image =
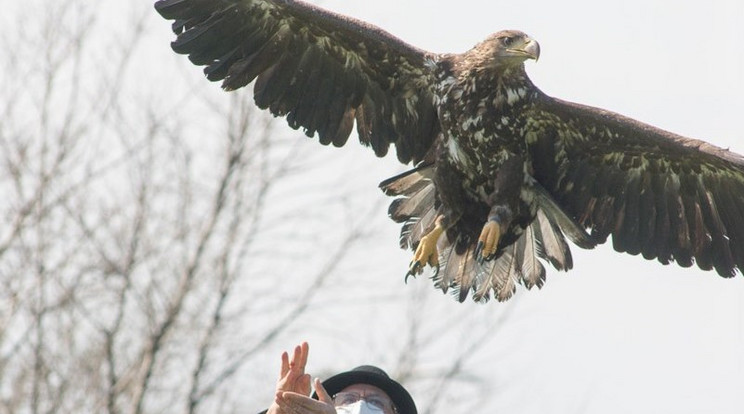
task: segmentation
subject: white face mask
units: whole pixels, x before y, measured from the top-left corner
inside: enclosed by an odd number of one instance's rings
[[[382,414],[383,411],[369,404],[365,400],[360,400],[352,404],[344,406],[336,407],[337,414]]]

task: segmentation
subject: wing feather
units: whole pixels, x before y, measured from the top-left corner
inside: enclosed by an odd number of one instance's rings
[[[426,62],[431,56],[374,26],[300,1],[280,0],[160,0],[155,3],[156,10],[165,18],[174,20],[173,29],[177,36],[171,47],[178,53],[187,54],[193,63],[206,66],[205,73],[211,81],[222,80],[225,90],[233,90],[249,84],[257,78],[254,97],[258,106],[278,116],[286,116],[290,126],[296,129],[303,128],[308,137],[317,134],[322,145],[344,146],[351,132],[355,120],[361,143],[372,147],[377,156],[386,156],[390,145],[396,146],[398,159],[404,163],[423,160],[439,130],[431,87],[433,83]]]
[[[629,174],[625,189],[623,192],[624,197],[615,199],[618,200],[616,214],[617,219],[614,237],[614,246],[618,251],[625,252],[636,256],[640,251],[640,247],[636,242],[639,235],[639,208],[640,182],[638,174],[635,170],[632,174]]]
[[[638,209],[639,218],[638,239],[637,238],[639,251],[647,259],[649,255],[654,256],[650,253],[655,250],[652,242],[656,228],[657,212],[654,202],[654,187],[652,184],[652,174],[647,170],[641,171],[640,184],[640,189]]]
[[[658,173],[651,176],[652,183],[651,187],[654,195],[653,204],[655,211],[655,225],[652,232],[652,236],[648,243],[644,248],[644,258],[649,260],[656,258],[662,263],[666,264],[670,262],[671,258],[670,249],[670,219],[665,196],[665,185],[667,177]]]
[[[744,260],[744,253],[739,249],[734,248],[744,243],[744,221],[740,219],[744,216],[744,211],[741,207],[743,202],[741,195],[734,194],[727,183],[723,182],[718,184],[723,190],[714,196],[711,192],[710,197],[715,199],[715,205],[720,217],[722,223],[726,223],[726,233],[728,240],[729,250],[729,254],[733,263],[742,263]]]
[[[589,229],[596,240],[602,242],[611,234],[615,250],[667,263],[674,261],[685,267],[695,264],[702,269],[714,269],[722,276],[731,277],[744,266],[744,226],[741,219],[744,207],[744,157],[701,141],[682,137],[607,111],[562,101],[541,94],[527,115],[525,131],[536,179],[568,214],[580,224]]]

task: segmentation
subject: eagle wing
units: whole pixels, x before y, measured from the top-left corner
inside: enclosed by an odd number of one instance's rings
[[[704,270],[715,269],[721,276],[731,277],[744,265],[744,157],[704,142],[679,136],[608,111],[542,96],[528,113],[524,130],[534,169],[534,176],[566,212],[591,231],[593,236],[603,243],[611,234],[615,250],[658,260],[665,265],[673,260],[685,268],[695,263]]]
[[[162,0],[155,3],[156,10],[165,18],[174,20],[173,29],[178,36],[171,46],[177,53],[186,54],[195,65],[206,65],[205,74],[212,81],[222,80],[223,89],[233,90],[246,85],[257,78],[254,88],[254,100],[261,109],[268,109],[276,116],[286,116],[290,126],[296,129],[302,127],[309,137],[317,133],[322,144],[344,145],[352,131],[355,120],[361,143],[372,147],[377,156],[385,156],[391,143],[396,146],[398,159],[404,163],[422,161],[438,132],[438,122],[430,85],[427,53],[409,45],[377,27],[299,1],[279,0]]]

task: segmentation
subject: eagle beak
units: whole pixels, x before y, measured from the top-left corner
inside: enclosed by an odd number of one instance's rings
[[[536,41],[529,38],[526,38],[521,46],[509,48],[508,51],[512,57],[517,57],[521,60],[533,59],[537,61],[539,57],[540,53],[540,49],[539,45]]]
[[[528,38],[525,43],[523,50],[527,57],[535,60],[536,62],[539,58],[540,54],[540,47],[537,41]]]

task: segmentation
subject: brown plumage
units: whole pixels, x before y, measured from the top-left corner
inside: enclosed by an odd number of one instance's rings
[[[418,274],[427,264],[435,268],[435,284],[444,290],[452,289],[461,301],[472,293],[475,300],[511,298],[518,284],[541,287],[545,280],[544,261],[559,270],[569,270],[573,264],[566,237],[582,248],[591,248],[611,236],[615,250],[684,266],[696,265],[730,278],[744,265],[744,158],[701,141],[685,138],[604,110],[566,102],[547,96],[534,86],[524,70],[524,61],[539,57],[539,45],[522,32],[501,30],[463,54],[434,54],[416,48],[371,25],[299,1],[281,0],[160,0],[154,6],[165,18],[174,20],[173,29],[178,36],[171,46],[198,65],[204,65],[207,77],[231,91],[255,81],[254,96],[257,105],[287,119],[288,124],[325,144],[344,146],[355,125],[360,141],[383,157],[392,144],[401,163],[413,163],[415,169],[380,183],[384,192],[397,197],[389,208],[390,217],[402,224],[401,245],[416,252],[408,275]]]

